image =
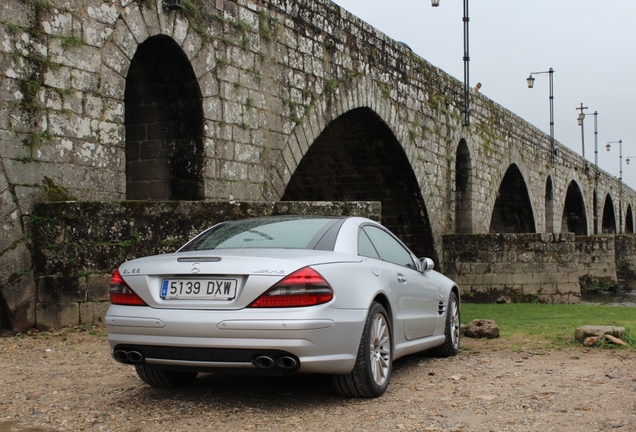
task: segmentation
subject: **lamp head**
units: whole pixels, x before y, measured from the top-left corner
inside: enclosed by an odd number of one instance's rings
[[[431,0],[432,7],[438,7],[440,3],[440,0]]]
[[[529,89],[533,88],[535,79],[532,75],[531,73],[527,79],[527,85]]]

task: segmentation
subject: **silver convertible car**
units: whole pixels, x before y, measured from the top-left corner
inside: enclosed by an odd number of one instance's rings
[[[383,226],[371,220],[358,217],[294,216],[287,215],[248,219],[220,223],[201,233],[174,253],[146,257],[125,262],[114,273],[110,282],[110,305],[105,319],[112,356],[119,362],[134,365],[141,380],[154,387],[182,386],[192,382],[199,372],[218,371],[220,367],[275,374],[315,373],[332,375],[336,390],[346,397],[377,397],[384,393],[389,383],[394,359],[428,349],[435,355],[445,357],[457,354],[460,343],[459,289],[453,281],[434,270],[431,258],[417,258],[401,241]]]

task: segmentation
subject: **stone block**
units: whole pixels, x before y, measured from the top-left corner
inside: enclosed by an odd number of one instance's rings
[[[107,310],[110,305],[110,302],[86,302],[79,304],[79,323],[82,324],[103,325],[105,323],[104,319]]]
[[[88,293],[87,298],[89,302],[104,301],[109,301],[109,283],[111,276],[110,274],[101,274],[99,275],[90,275],[88,278],[87,287]]]
[[[557,292],[564,294],[571,294],[580,296],[581,292],[580,285],[577,278],[576,282],[560,283],[557,286]]]
[[[466,286],[483,285],[483,274],[470,273],[472,274],[464,274],[458,277],[455,281],[459,285]]]
[[[0,294],[4,300],[4,303],[9,311],[13,311],[21,305],[31,300],[36,298],[36,293],[37,293],[35,281],[32,275],[28,275],[22,276],[0,287]]]
[[[8,249],[20,241],[24,234],[23,235],[22,227],[20,223],[19,214],[16,210],[15,207],[11,208],[12,199],[8,203],[5,201],[0,205],[7,204],[3,209],[12,212],[8,213],[0,214],[0,252]],[[10,198],[10,193],[6,191],[1,196]]]
[[[17,280],[31,272],[32,263],[30,253],[24,242],[20,242],[14,247],[6,251],[0,255],[0,286],[3,286]]]
[[[35,313],[36,315],[36,327],[41,330],[47,330],[80,324],[80,310],[79,303],[45,303],[39,302],[36,307]]]
[[[37,290],[37,297],[39,302],[52,303],[83,302],[87,300],[87,291],[86,282],[84,277],[70,276],[44,276],[39,278]]]
[[[9,328],[15,331],[23,331],[34,326],[36,322],[36,317],[35,313],[36,307],[36,300],[34,297],[21,304],[14,309],[9,311],[0,311],[0,324],[2,324],[3,328]]]
[[[496,284],[504,284],[508,283],[507,278],[508,274],[494,273],[488,273],[482,275],[482,283],[485,284],[491,285]]]
[[[527,295],[534,296],[543,292],[543,285],[536,283],[527,283],[522,285],[521,292],[522,294]]]
[[[545,284],[555,284],[564,283],[568,282],[569,277],[567,274],[555,273],[534,273],[532,276],[534,283]]]
[[[511,279],[513,284],[517,284],[521,285],[530,284],[534,283],[534,279],[532,274],[515,273],[513,269],[512,272],[511,270],[512,275]]]

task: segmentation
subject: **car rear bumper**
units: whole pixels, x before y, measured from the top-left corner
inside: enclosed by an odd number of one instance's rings
[[[355,309],[334,309],[329,306],[320,307],[251,311],[247,320],[245,311],[196,311],[110,305],[105,320],[111,353],[115,359],[124,363],[144,363],[203,371],[214,368],[270,369],[285,373],[318,373],[341,374],[350,372],[354,366],[367,311]]]

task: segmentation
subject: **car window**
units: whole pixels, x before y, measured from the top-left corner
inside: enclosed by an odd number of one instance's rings
[[[367,236],[370,241],[382,260],[413,269],[417,269],[417,267],[410,252],[399,242],[395,238],[385,231],[375,226],[368,225],[361,228],[363,232]]]
[[[378,259],[380,259],[379,255],[368,236],[362,228],[359,233],[358,246],[358,254],[362,256]]]
[[[287,217],[285,218],[259,218],[234,221],[222,224],[210,230],[183,247],[180,251],[193,250],[199,250],[259,248],[321,249],[326,250],[333,245],[335,235],[329,233],[333,230],[337,230],[341,224],[341,220],[330,218],[313,218]]]

